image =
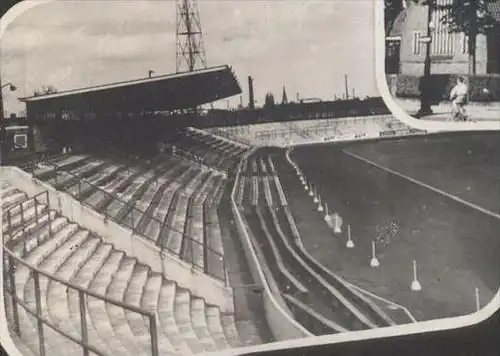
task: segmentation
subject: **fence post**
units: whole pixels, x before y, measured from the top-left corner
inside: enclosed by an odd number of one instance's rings
[[[13,231],[10,230],[12,229],[11,222],[11,210],[8,210],[7,214],[8,226],[7,230],[9,234]],[[12,236],[9,237],[12,238]]]
[[[24,257],[27,253],[27,249],[26,234],[25,226],[23,224],[22,226],[22,231],[23,247],[23,255]]]
[[[133,233],[135,233],[134,216],[134,210],[136,205],[135,202],[134,202],[132,206],[130,214],[131,222],[131,229]]]
[[[85,305],[85,295],[83,291],[79,289],[79,306],[80,316],[81,330],[82,338],[83,350],[83,354],[84,356],[88,356],[89,355],[88,344],[88,333],[86,316]]]
[[[14,329],[20,336],[20,329],[18,312],[17,305],[17,296],[15,276],[15,269],[14,260],[12,256],[8,254],[8,260],[9,268],[7,272],[10,278],[10,290],[12,305],[12,310],[14,322]]]
[[[24,226],[24,214],[23,201],[20,205],[21,219],[21,226]]]
[[[158,343],[158,334],[156,322],[156,318],[155,314],[151,314],[149,318],[150,326],[151,342],[151,346],[152,356],[159,356]]]
[[[49,238],[52,237],[52,227],[51,223],[52,221],[51,216],[50,201],[48,191],[46,193],[47,204],[48,216],[48,222]]]
[[[34,203],[35,213],[36,222],[38,225],[39,220],[37,206],[37,201],[36,197],[32,198],[34,199]]]
[[[40,284],[38,271],[32,270],[34,281],[35,298],[36,304],[36,314],[39,340],[40,356],[45,356],[44,337],[42,317],[41,305]]]

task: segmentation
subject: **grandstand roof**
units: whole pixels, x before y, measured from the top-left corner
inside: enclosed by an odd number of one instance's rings
[[[116,111],[120,112],[133,111],[165,111],[190,108],[240,94],[241,88],[234,74],[228,65],[192,71],[114,83],[78,89],[63,91],[51,94],[19,98],[19,100],[27,104],[28,109],[33,108],[37,111],[53,111],[61,109],[72,110],[84,110],[91,109],[97,111]]]

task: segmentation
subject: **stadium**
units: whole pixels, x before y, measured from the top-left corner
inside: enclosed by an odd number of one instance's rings
[[[499,289],[500,206],[498,202],[499,148],[498,132],[429,132],[409,127],[392,116],[380,98],[291,103],[255,109],[253,101],[239,110],[198,109],[214,102],[242,94],[240,79],[230,66],[224,65],[19,98],[26,106],[26,124],[3,132],[2,163],[0,170],[4,310],[10,336],[23,355],[184,355],[208,353],[234,355],[272,348],[275,342],[376,329],[472,314],[490,302]]]

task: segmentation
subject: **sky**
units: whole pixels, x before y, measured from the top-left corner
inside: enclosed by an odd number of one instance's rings
[[[297,92],[301,98],[319,97],[323,100],[332,100],[335,95],[341,96],[345,92],[344,75],[348,75],[349,86],[360,96],[378,96],[375,81],[375,68],[374,1],[370,0],[217,0],[198,0],[198,7],[202,26],[208,66],[231,65],[242,87],[244,105],[248,102],[247,75],[254,77],[255,96],[258,106],[263,104],[266,92],[272,92],[279,101],[284,85],[289,99],[296,99]],[[14,92],[4,91],[4,109],[9,113],[20,113],[25,105],[18,101],[19,97],[32,95],[33,91],[43,86],[52,85],[59,91],[147,77],[150,69],[157,75],[172,73],[176,71],[175,1],[149,0],[105,0],[79,1],[58,0],[33,7],[15,18],[6,28],[0,40],[0,72],[2,83],[12,82],[18,89]],[[229,99],[229,105],[234,108],[241,101],[238,96]],[[217,103],[216,107],[227,107],[228,100]]]

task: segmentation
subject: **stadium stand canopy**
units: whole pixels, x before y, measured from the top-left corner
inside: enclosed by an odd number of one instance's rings
[[[237,95],[241,93],[241,88],[230,66],[225,65],[188,72],[184,72],[135,80],[114,83],[86,88],[63,91],[51,94],[20,98],[19,100],[25,102],[29,119],[35,119],[41,115],[52,113],[57,116],[62,115],[63,112],[72,112],[76,116],[83,113],[99,113],[172,111],[192,108],[215,101]]]

